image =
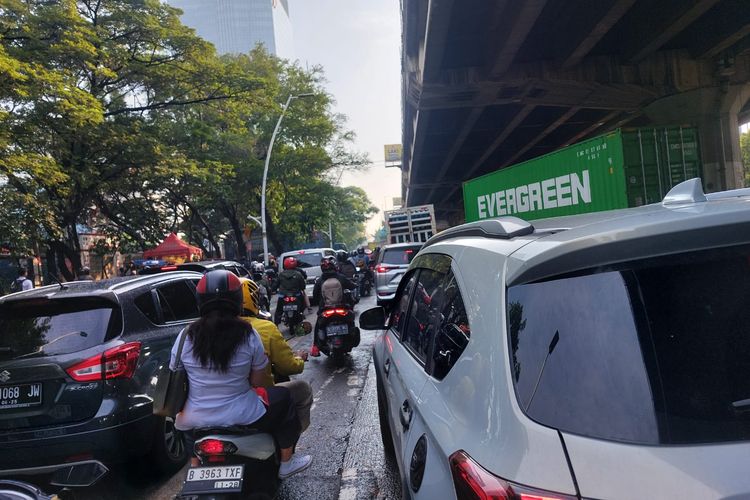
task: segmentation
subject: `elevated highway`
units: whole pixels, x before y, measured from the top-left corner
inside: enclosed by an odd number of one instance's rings
[[[403,198],[409,206],[433,202],[443,225],[462,221],[461,182],[619,127],[654,125],[695,125],[699,127],[706,189],[715,190],[742,187],[744,180],[739,144],[739,123],[750,119],[750,5],[744,0],[425,0],[402,0],[403,48],[402,61],[403,123]]]

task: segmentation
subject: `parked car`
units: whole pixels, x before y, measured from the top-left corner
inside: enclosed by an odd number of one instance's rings
[[[386,245],[382,247],[377,260],[374,271],[375,279],[375,288],[378,305],[383,305],[385,302],[393,299],[401,279],[412,261],[422,247],[423,243],[402,243],[396,244]]]
[[[172,419],[152,415],[152,396],[158,379],[167,369],[174,339],[182,329],[199,316],[195,288],[202,274],[186,270],[149,276],[136,276],[91,282],[76,282],[42,287],[0,298],[0,477],[17,478],[24,475],[51,474],[53,484],[64,486],[85,486],[105,474],[111,464],[136,459],[152,470],[171,472],[178,470],[187,458],[183,443],[175,429]]]
[[[750,477],[740,465],[750,460],[750,214],[750,189],[703,195],[697,178],[675,186],[659,205],[528,222],[511,217],[475,222],[447,230],[430,239],[405,273],[390,309],[375,308],[361,314],[360,327],[384,329],[373,347],[381,430],[386,450],[395,455],[401,474],[404,498],[492,498],[602,499],[665,498],[695,499],[750,498]]]

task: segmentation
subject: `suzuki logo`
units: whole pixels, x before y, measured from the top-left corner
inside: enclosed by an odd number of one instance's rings
[[[11,377],[10,378],[11,373],[6,370],[2,371],[4,372],[0,372],[0,382],[7,382]]]

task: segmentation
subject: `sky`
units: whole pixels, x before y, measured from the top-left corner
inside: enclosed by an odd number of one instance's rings
[[[401,30],[399,4],[398,0],[289,0],[289,8],[295,47],[295,56],[303,66],[322,65],[328,81],[326,88],[336,101],[335,111],[348,116],[348,127],[358,135],[353,148],[367,153],[373,163],[367,171],[354,174],[344,174],[341,179],[341,186],[355,185],[365,189],[372,203],[381,210],[367,224],[368,239],[381,226],[383,210],[391,209],[393,198],[401,196],[401,170],[397,168],[384,168],[383,145],[401,143],[401,77],[400,58]]]

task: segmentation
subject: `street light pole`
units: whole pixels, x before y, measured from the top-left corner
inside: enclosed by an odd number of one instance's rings
[[[285,103],[282,107],[282,112],[277,122],[271,138],[268,150],[266,154],[262,184],[261,208],[262,234],[264,254],[264,264],[267,268],[269,264],[267,235],[266,214],[266,195],[267,177],[271,154],[275,140],[283,118],[292,100],[297,98],[313,96],[313,93],[306,93],[297,95],[290,95]]]

